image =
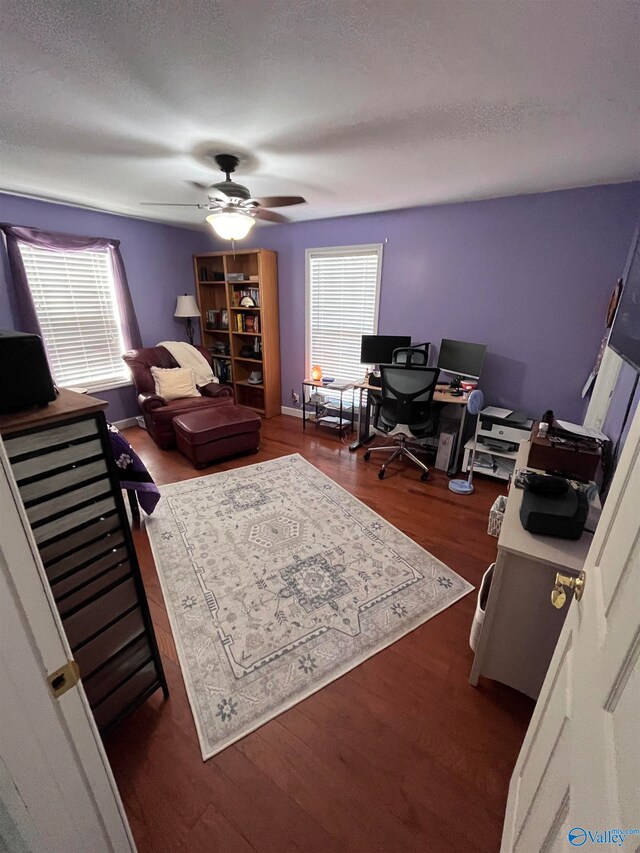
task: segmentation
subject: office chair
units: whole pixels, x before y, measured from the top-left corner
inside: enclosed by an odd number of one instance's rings
[[[399,348],[395,349],[392,354],[392,364],[408,364],[411,366],[427,366],[430,343],[426,342],[414,346]],[[378,391],[371,393],[371,402],[373,413],[373,421],[375,425],[377,418],[381,399]],[[379,389],[380,384],[376,385]]]
[[[389,458],[382,465],[378,474],[379,479],[383,479],[388,465],[397,458],[406,456],[422,470],[421,480],[426,481],[430,470],[415,454],[428,452],[417,440],[435,434],[437,427],[437,407],[432,401],[440,371],[436,368],[414,365],[410,362],[404,365],[380,365],[382,398],[374,424],[374,428],[394,439],[393,443],[369,448],[364,455],[365,462],[369,460],[372,453],[380,452],[390,454]]]
[[[430,343],[424,343],[419,345],[403,348],[399,348],[393,351],[392,360],[393,364],[407,364],[415,366],[426,366],[428,361]]]

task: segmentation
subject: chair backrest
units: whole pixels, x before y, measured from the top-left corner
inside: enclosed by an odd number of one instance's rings
[[[123,354],[122,358],[130,369],[136,390],[138,394],[155,393],[155,381],[150,371],[151,366],[163,368],[177,368],[178,364],[165,347],[158,346],[130,350]],[[211,361],[211,355],[204,347],[196,346],[199,352],[204,356],[209,364]]]
[[[440,371],[438,368],[414,365],[410,363],[403,365],[380,365],[382,388],[382,398],[378,418],[387,427],[393,428],[396,424],[406,424],[411,428],[425,433],[435,428],[436,410],[432,401]]]
[[[392,360],[393,364],[406,364],[418,366],[425,366],[428,364],[429,348],[429,342],[416,347],[399,348],[393,351]]]

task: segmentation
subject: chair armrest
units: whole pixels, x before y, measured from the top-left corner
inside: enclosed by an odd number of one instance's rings
[[[229,397],[233,396],[233,390],[228,386],[221,383],[212,383],[199,387],[202,396],[211,397]]]
[[[138,402],[143,412],[147,413],[163,407],[167,405],[167,401],[157,394],[145,393],[138,395]]]

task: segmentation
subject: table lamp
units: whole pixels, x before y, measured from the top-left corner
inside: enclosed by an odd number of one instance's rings
[[[184,294],[177,297],[176,309],[174,313],[174,317],[179,318],[186,318],[186,329],[190,344],[193,345],[194,337],[194,328],[190,318],[200,317],[200,311],[196,301],[193,295]]]

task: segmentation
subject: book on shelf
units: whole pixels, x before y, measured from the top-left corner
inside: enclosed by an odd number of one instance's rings
[[[260,331],[260,320],[259,315],[238,313],[236,316],[236,329],[238,332],[257,333]]]
[[[206,329],[217,329],[221,328],[221,311],[214,309],[207,309],[205,315],[205,325]]]
[[[248,314],[244,316],[244,331],[251,332],[256,332],[258,324],[257,319],[255,315]]]
[[[214,355],[212,359],[212,367],[215,378],[216,376],[220,383],[230,383],[232,380],[232,365],[228,360],[217,358]]]
[[[255,307],[260,307],[260,292],[258,288],[251,288],[247,289],[234,289],[233,296],[233,301],[234,307],[241,307],[241,300],[247,297],[251,298],[253,300]]]

